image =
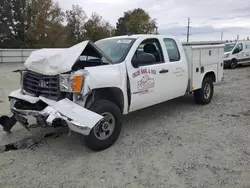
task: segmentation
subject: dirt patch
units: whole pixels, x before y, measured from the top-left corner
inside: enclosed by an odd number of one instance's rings
[[[1,153],[13,150],[28,149],[32,149],[38,145],[39,141],[35,139],[33,139],[29,138],[31,139],[26,139],[18,141],[17,142],[4,145],[0,146],[1,150],[0,148],[0,153]]]
[[[250,116],[250,110],[248,110],[244,112],[241,112],[242,115],[246,116]]]
[[[28,138],[12,143],[11,143],[4,145],[0,145],[0,153],[2,153],[13,150],[31,149],[33,149],[37,147],[40,144],[44,143],[46,140],[51,139],[55,139],[59,137],[64,133],[62,132],[51,132],[53,133],[48,133],[44,135],[45,136],[38,139],[32,138]]]

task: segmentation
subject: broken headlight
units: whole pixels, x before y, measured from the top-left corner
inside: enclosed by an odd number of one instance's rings
[[[69,74],[61,74],[59,77],[60,87],[60,91],[65,92],[72,92],[72,88],[71,79],[70,80],[71,75]]]
[[[26,68],[24,69],[19,69],[12,71],[16,73],[19,72],[20,74],[20,81],[21,91],[23,91],[23,85],[25,74],[27,73],[27,69]]]
[[[81,92],[83,83],[83,76],[81,75],[76,75],[72,74],[74,75],[68,74],[61,74],[59,79],[60,81],[60,91],[65,92],[70,92],[77,93]]]

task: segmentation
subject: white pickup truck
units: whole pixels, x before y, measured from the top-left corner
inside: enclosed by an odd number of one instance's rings
[[[221,81],[223,76],[223,65],[224,45],[202,45],[182,44],[176,37],[161,35],[128,35],[103,39],[96,42],[84,41],[72,47],[63,49],[43,49],[34,51],[25,62],[25,69],[16,71],[21,72],[21,88],[9,94],[12,117],[2,116],[0,120],[5,131],[9,132],[17,121],[28,129],[39,126],[46,127],[68,126],[70,131],[79,133],[89,148],[96,151],[104,150],[112,145],[117,139],[120,133],[122,125],[122,115],[182,96],[193,91],[196,104],[207,104],[211,101],[214,91],[213,83]]]

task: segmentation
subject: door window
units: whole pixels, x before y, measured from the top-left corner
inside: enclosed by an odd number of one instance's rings
[[[164,62],[164,60],[162,50],[159,42],[158,39],[146,39],[148,40],[144,40],[138,47],[133,57],[133,59],[136,59],[138,56],[139,55],[143,53],[149,53],[155,56],[155,62],[151,64],[165,63]]]
[[[173,39],[167,38],[165,38],[164,41],[164,43],[166,47],[170,62],[172,62],[179,61],[180,59],[180,55],[179,50],[176,43]]]
[[[242,43],[239,43],[234,50],[233,54],[235,54],[241,52],[243,50],[243,46]]]
[[[239,51],[242,51],[243,50],[243,46],[241,42],[240,44],[238,44]]]

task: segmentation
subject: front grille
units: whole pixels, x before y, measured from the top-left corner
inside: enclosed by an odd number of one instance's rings
[[[35,72],[29,71],[28,71],[24,74],[23,83],[23,89],[24,91],[33,95],[37,97],[40,96],[55,100],[59,100],[60,95],[59,86],[59,77],[57,76],[50,76],[39,74]]]

